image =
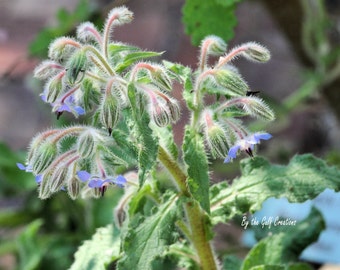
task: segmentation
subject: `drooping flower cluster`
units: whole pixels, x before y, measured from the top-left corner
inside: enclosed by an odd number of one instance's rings
[[[260,143],[260,140],[267,140],[271,138],[270,134],[263,132],[258,132],[251,134],[242,123],[239,118],[245,116],[251,116],[270,121],[275,118],[274,114],[264,101],[256,96],[260,91],[252,91],[246,82],[241,76],[235,66],[231,65],[230,62],[240,56],[255,62],[267,62],[270,58],[270,54],[268,50],[262,46],[253,42],[245,43],[231,50],[225,54],[226,45],[222,39],[212,36],[210,36],[202,41],[201,50],[201,55],[198,74],[196,77],[194,89],[194,110],[198,110],[197,117],[193,119],[193,125],[199,125],[204,134],[207,145],[213,157],[225,158],[226,163],[232,161],[236,156],[238,151],[245,151],[249,156],[253,156],[254,146]],[[206,105],[203,97],[207,94],[212,94],[217,96],[220,101],[210,105]],[[218,62],[212,66],[208,66],[208,59],[210,55],[220,56]]]
[[[269,51],[261,45],[251,42],[243,44],[225,53],[227,44],[221,39],[211,35],[202,41],[198,69],[194,71],[188,68],[165,61],[161,64],[144,60],[162,53],[143,51],[136,47],[111,40],[114,27],[130,22],[134,15],[125,7],[112,9],[101,32],[92,23],[86,22],[77,27],[77,38],[61,37],[52,42],[49,48],[49,60],[43,61],[35,70],[35,77],[47,81],[41,96],[42,100],[50,104],[58,119],[65,112],[70,112],[76,117],[86,114],[92,114],[92,126],[75,126],[67,128],[49,130],[38,135],[32,141],[26,164],[18,164],[19,169],[33,173],[39,186],[39,196],[43,199],[62,189],[67,191],[72,198],[76,198],[80,193],[97,197],[104,194],[108,186],[113,185],[123,187],[128,181],[116,172],[118,167],[126,169],[138,166],[143,177],[145,167],[151,168],[156,159],[158,146],[166,143],[168,127],[180,118],[180,104],[170,95],[173,78],[183,82],[185,90],[183,96],[192,114],[190,127],[195,134],[203,135],[209,150],[213,157],[224,158],[226,163],[232,161],[239,151],[244,151],[253,157],[254,146],[262,141],[272,138],[270,134],[263,132],[250,133],[244,126],[239,118],[243,116],[253,116],[268,120],[274,120],[274,114],[261,98],[257,97],[258,91],[252,91],[236,69],[230,62],[240,56],[255,62],[266,62],[270,57]],[[216,95],[218,101],[213,104],[206,104],[205,95]],[[209,67],[209,56],[221,56],[215,65]],[[148,147],[154,147],[153,157],[148,157]],[[103,127],[107,132],[102,131]]]

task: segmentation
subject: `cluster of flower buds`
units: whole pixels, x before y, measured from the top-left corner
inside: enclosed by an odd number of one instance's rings
[[[249,60],[260,63],[270,60],[270,53],[265,47],[253,42],[243,44],[225,53],[226,45],[220,38],[213,36],[209,36],[202,41],[199,68],[195,81],[194,94],[194,101],[195,109],[199,112],[196,121],[200,126],[204,134],[207,145],[213,157],[225,158],[226,163],[231,161],[235,158],[239,150],[244,151],[249,155],[253,156],[254,145],[259,144],[261,140],[267,140],[271,138],[271,134],[264,132],[258,132],[251,134],[244,126],[238,118],[245,116],[250,116],[259,118],[270,121],[275,119],[273,111],[267,106],[263,100],[256,96],[259,91],[252,91],[245,80],[241,76],[238,71],[230,62],[238,57],[242,56]],[[214,94],[224,99],[212,105],[208,106],[204,103],[204,96],[207,94]],[[219,60],[212,66],[208,66],[208,57],[211,55],[220,56]]]
[[[67,191],[70,197],[74,199],[81,193],[96,197],[103,195],[108,185],[116,185],[121,187],[125,185],[127,180],[121,175],[114,177],[115,173],[112,169],[112,164],[124,163],[119,158],[113,159],[112,155],[108,158],[104,147],[114,144],[114,140],[101,130],[85,126],[74,126],[69,128],[48,130],[39,134],[32,140],[27,159],[27,165],[17,164],[20,169],[28,172],[32,172],[36,177],[36,181],[39,186],[39,198],[44,199],[49,197],[54,193],[63,190]],[[77,140],[72,143],[65,139],[73,136]]]
[[[141,61],[146,58],[160,55],[160,53],[141,51],[137,48],[126,44],[112,41],[112,35],[114,27],[130,22],[134,16],[125,6],[111,10],[101,33],[92,23],[87,22],[80,25],[77,29],[77,38],[61,37],[52,42],[49,48],[49,60],[43,61],[35,70],[35,77],[47,81],[41,98],[53,107],[52,111],[56,113],[59,118],[64,111],[71,112],[77,117],[97,108],[100,115],[99,119],[102,125],[111,133],[113,129],[121,119],[123,110],[130,106],[128,95],[128,87],[133,87],[141,96],[139,106],[147,108],[150,118],[159,126],[165,126],[178,120],[180,114],[177,102],[169,96],[172,86],[172,81],[166,68],[160,64]]]

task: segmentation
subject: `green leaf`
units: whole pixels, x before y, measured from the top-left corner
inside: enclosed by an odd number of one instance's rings
[[[250,270],[285,270],[285,267],[281,265],[260,265],[252,267],[251,266]]]
[[[93,235],[91,240],[87,240],[80,246],[78,250],[75,254],[75,260],[69,270],[90,270],[94,269],[99,270],[106,270],[106,265],[115,260],[119,257],[120,249],[120,234],[118,229],[114,228],[112,224],[105,227],[97,229],[96,233]]]
[[[191,76],[192,78],[192,71],[190,68],[177,63],[173,63],[168,61],[163,60],[163,65],[170,71],[171,71],[174,76],[178,81],[184,85],[184,88],[183,97],[186,102],[188,107],[193,110],[194,106],[193,105],[193,93],[192,95],[193,86]]]
[[[244,261],[241,269],[243,270],[252,269],[252,267],[265,264],[279,264],[287,265],[288,263],[297,261],[300,255],[305,248],[317,240],[320,234],[325,227],[325,223],[321,214],[316,208],[313,208],[309,216],[295,226],[290,227],[285,233],[279,233],[266,238],[261,241],[251,249]],[[296,267],[295,269],[300,269]]]
[[[243,0],[214,0],[216,3],[222,5],[226,7],[233,6],[234,4],[239,2]]]
[[[223,258],[223,269],[227,269],[240,270],[242,265],[242,260],[234,255],[228,255]]]
[[[221,5],[214,1],[186,0],[185,4],[182,9],[183,15],[183,22],[185,26],[185,32],[189,35],[191,35],[191,40],[194,45],[199,45],[201,41],[208,35],[214,35],[218,36],[222,38],[226,41],[230,40],[234,35],[233,29],[237,22],[235,15],[235,6],[234,4],[227,7],[225,5]]]
[[[203,140],[201,136],[195,132],[191,131],[188,127],[185,132],[183,147],[184,159],[187,166],[188,178],[187,182],[189,186],[191,192],[193,196],[200,204],[203,209],[208,213],[210,212],[209,191],[208,193],[210,182],[209,176],[208,172],[209,170],[207,157],[204,149],[204,145]]]
[[[128,96],[131,104],[134,129],[135,137],[137,143],[138,141],[138,154],[139,176],[139,182],[141,187],[144,183],[146,175],[153,167],[157,161],[158,147],[158,142],[154,135],[152,130],[149,126],[150,119],[148,114],[141,108],[142,104],[138,104],[137,100],[136,91],[135,87],[131,83],[128,87]]]
[[[211,187],[210,191],[211,201],[211,214],[213,223],[226,222],[236,215],[250,211],[252,213],[260,209],[264,201],[268,198],[273,197],[278,198],[285,197],[291,202],[303,202],[309,199],[313,199],[327,188],[333,189],[336,191],[340,191],[340,171],[334,167],[330,167],[322,160],[317,158],[310,154],[298,155],[293,158],[288,165],[284,166],[280,165],[273,165],[263,158],[257,157],[250,159],[241,160],[241,178],[235,179],[231,187],[225,182],[219,183]]]
[[[124,257],[118,262],[118,269],[124,270],[127,269],[151,269],[151,264],[157,257],[165,252],[169,244],[173,243],[174,241],[175,220],[177,219],[177,214],[178,208],[176,195],[172,195],[164,198],[164,203],[158,206],[158,211],[151,216],[144,218],[140,215],[135,216],[131,221],[129,228],[123,243],[123,249],[125,252]]]
[[[39,241],[39,237],[37,237],[38,231],[43,223],[40,219],[32,222],[28,225],[23,232],[21,232],[17,239],[17,244],[19,255],[19,270],[33,270],[37,268],[44,255],[47,250],[46,245],[44,248]]]
[[[312,270],[315,269],[310,266],[310,265],[303,263],[295,263],[297,264],[283,265],[260,265],[252,267],[250,270]]]
[[[127,68],[131,66],[134,62],[144,59],[153,57],[160,56],[164,53],[162,52],[143,51],[140,51],[136,52],[132,52],[126,55],[121,63],[116,66],[116,72],[118,72],[118,73],[123,71]]]

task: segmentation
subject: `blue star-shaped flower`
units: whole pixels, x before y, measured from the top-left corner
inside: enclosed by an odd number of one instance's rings
[[[228,152],[228,156],[225,158],[224,163],[228,163],[232,161],[236,157],[239,150],[244,151],[250,156],[253,157],[253,153],[254,145],[259,144],[261,140],[268,140],[273,137],[272,136],[271,134],[263,132],[264,133],[258,132],[248,136],[243,139],[237,141],[235,145],[230,148]]]
[[[16,163],[17,167],[21,170],[25,171],[26,172],[32,172],[33,170],[32,171],[32,167],[33,166],[29,165],[26,166],[21,163]],[[35,177],[36,183],[39,185],[41,183],[42,179],[42,175],[38,175],[36,176]]]
[[[86,171],[78,171],[77,174],[78,177],[81,181],[86,182],[88,181],[88,186],[91,188],[99,188],[103,196],[106,190],[107,186],[111,185],[112,184],[116,185],[120,187],[124,187],[127,181],[126,178],[121,175],[119,175],[114,179],[113,177],[109,177],[104,179],[101,178],[96,176],[92,176],[91,174]]]

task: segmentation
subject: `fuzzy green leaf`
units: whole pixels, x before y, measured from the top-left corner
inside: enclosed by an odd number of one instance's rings
[[[201,41],[208,35],[214,35],[218,36],[222,38],[226,41],[230,40],[234,35],[233,29],[237,22],[234,12],[235,8],[234,4],[227,7],[225,5],[221,5],[214,1],[187,0],[182,10],[183,14],[183,22],[185,26],[185,30],[188,35],[191,35],[193,45],[199,45]]]
[[[175,221],[177,217],[177,212],[178,208],[176,195],[172,195],[164,199],[164,203],[158,207],[158,211],[151,216],[144,218],[137,214],[131,221],[129,228],[123,243],[123,247],[125,254],[118,264],[118,269],[124,270],[127,269],[151,269],[151,265],[154,260],[166,250],[169,244],[173,243],[174,239]]]
[[[208,193],[210,181],[208,172],[209,170],[207,157],[204,149],[204,145],[202,137],[198,133],[193,132],[188,128],[186,128],[183,146],[184,160],[187,166],[188,177],[187,181],[191,192],[196,200],[200,203],[201,207],[208,213],[210,212],[209,191]]]
[[[112,224],[105,227],[97,229],[96,233],[93,235],[91,240],[88,240],[83,243],[75,254],[75,260],[69,270],[93,270],[91,269],[101,270],[101,269],[105,270],[107,265],[112,261],[117,259],[119,255],[120,251],[120,234],[118,230],[114,228]]]
[[[123,71],[127,68],[131,66],[134,62],[148,58],[159,56],[163,54],[163,52],[142,51],[137,51],[139,52],[132,52],[126,55],[123,60],[122,63],[118,64],[115,70],[119,73]]]
[[[138,154],[139,176],[139,180],[141,187],[144,183],[146,175],[152,168],[155,164],[157,158],[158,150],[158,142],[154,135],[152,130],[149,126],[150,119],[147,113],[141,108],[137,101],[136,91],[134,86],[131,83],[128,87],[128,96],[131,104],[135,138],[138,143]]]
[[[241,162],[241,178],[235,179],[231,187],[225,182],[219,183],[211,187],[211,214],[213,223],[226,222],[236,215],[244,213],[249,211],[253,213],[261,208],[262,204],[267,198],[274,197],[278,198],[285,197],[291,202],[303,202],[309,199],[313,199],[327,188],[333,189],[336,191],[340,191],[340,171],[334,167],[330,167],[322,160],[317,158],[310,154],[295,156],[288,165],[284,166],[271,164],[265,159],[258,157],[251,159],[246,159]]]
[[[318,239],[320,233],[325,227],[324,221],[320,212],[314,208],[313,208],[309,216],[295,226],[290,227],[285,233],[279,233],[266,238],[262,240],[256,245],[252,249],[248,254],[244,261],[241,270],[253,269],[251,267],[267,264],[287,265],[288,263],[292,263],[298,260],[299,256],[305,248]]]
[[[168,61],[163,60],[163,64],[167,69],[171,71],[174,76],[178,81],[184,85],[184,88],[183,97],[186,102],[188,107],[193,110],[193,96],[192,92],[193,88],[192,79],[191,80],[192,71],[190,68],[177,63],[173,63]]]

